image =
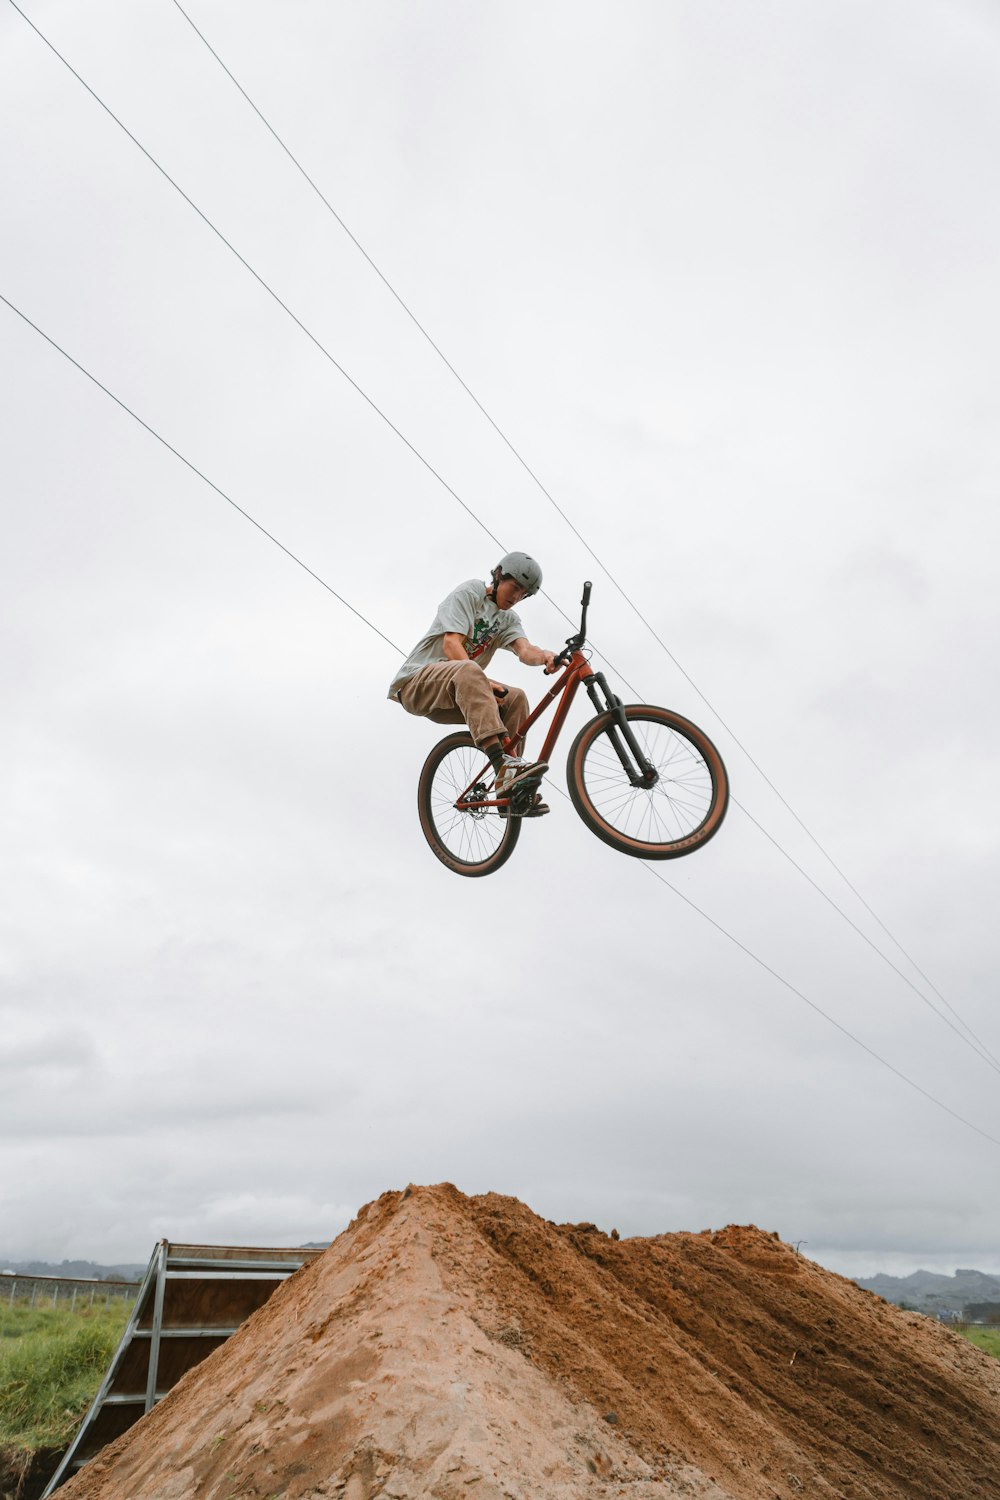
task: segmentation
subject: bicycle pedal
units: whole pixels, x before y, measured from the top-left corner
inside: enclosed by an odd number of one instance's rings
[[[520,783],[513,789],[509,801],[509,811],[512,816],[525,816],[534,803],[537,787],[541,778],[532,778],[531,780]]]

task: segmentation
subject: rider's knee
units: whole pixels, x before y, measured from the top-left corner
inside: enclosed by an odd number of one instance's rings
[[[470,660],[459,665],[453,681],[454,685],[453,690],[464,698],[471,697],[477,701],[481,699],[492,698],[492,692],[484,672],[477,662]]]

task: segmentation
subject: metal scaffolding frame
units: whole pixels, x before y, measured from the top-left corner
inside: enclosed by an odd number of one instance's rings
[[[234,1247],[181,1244],[163,1240],[155,1247],[122,1338],[90,1408],[42,1495],[44,1500],[111,1441],[120,1436],[165,1396],[181,1377],[227,1339],[294,1271],[323,1252],[313,1248]]]

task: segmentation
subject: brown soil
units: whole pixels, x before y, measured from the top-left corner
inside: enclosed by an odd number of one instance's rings
[[[0,1448],[0,1500],[38,1500],[57,1467],[62,1450],[50,1449],[27,1449],[8,1446]]]
[[[221,1348],[191,1372],[151,1414],[105,1451],[59,1493],[67,1500],[184,1500],[188,1497],[385,1500],[563,1500],[617,1496],[638,1500],[681,1495],[707,1500],[1000,1500],[1000,1364],[927,1318],[901,1311],[817,1266],[756,1227],[618,1241],[587,1225],[552,1225],[514,1200],[491,1194],[470,1198],[447,1185],[388,1193],[366,1208],[321,1258],[297,1273]]]

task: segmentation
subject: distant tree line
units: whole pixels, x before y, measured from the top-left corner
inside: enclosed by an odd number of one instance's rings
[[[969,1303],[963,1310],[963,1318],[966,1322],[985,1324],[991,1326],[1000,1326],[1000,1302],[991,1302]]]

